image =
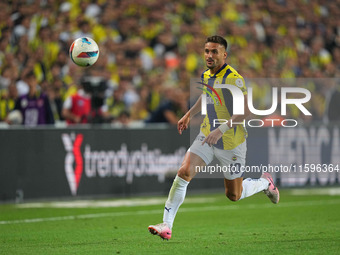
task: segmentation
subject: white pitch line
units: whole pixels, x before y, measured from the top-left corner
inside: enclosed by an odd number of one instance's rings
[[[309,189],[291,189],[290,192],[291,195],[300,196],[304,196],[308,195],[311,196],[320,195],[339,196],[340,194],[340,188],[336,187],[337,188],[327,188]]]
[[[178,211],[182,213],[189,212],[200,212],[218,210],[232,210],[245,209],[268,208],[273,208],[277,207],[278,209],[282,207],[293,207],[310,206],[327,205],[340,204],[340,198],[335,200],[325,200],[303,201],[287,202],[283,202],[277,205],[270,204],[270,203],[261,205],[257,204],[240,205],[218,206],[199,207],[191,208],[182,208]],[[30,223],[47,222],[69,220],[82,219],[101,218],[108,217],[131,216],[139,215],[158,214],[162,214],[162,210],[142,210],[138,211],[118,212],[106,213],[88,214],[56,217],[28,219],[18,220],[0,221],[0,225],[19,224],[26,223]]]
[[[137,199],[122,199],[111,201],[82,200],[68,201],[47,202],[35,203],[25,203],[16,205],[17,208],[89,208],[120,207],[124,207],[145,206],[161,204],[164,204],[166,200],[166,196],[161,198]],[[212,203],[216,201],[216,198],[188,198],[185,203]]]

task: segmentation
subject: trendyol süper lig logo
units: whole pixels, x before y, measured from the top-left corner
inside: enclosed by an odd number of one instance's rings
[[[132,184],[135,177],[150,176],[156,176],[161,184],[164,182],[168,172],[180,167],[186,148],[180,147],[172,153],[162,153],[160,148],[148,149],[148,144],[142,143],[140,148],[130,151],[125,143],[121,143],[120,147],[115,150],[95,150],[91,149],[91,145],[85,142],[87,137],[83,134],[73,133],[62,133],[61,136],[66,153],[64,163],[64,167],[67,181],[72,195],[75,196],[79,193],[89,192],[88,187],[84,181],[85,180],[109,178],[122,178],[119,180],[125,180],[127,184]],[[81,181],[86,185],[82,186]],[[79,191],[80,186],[82,187],[81,191]]]
[[[65,171],[66,175],[72,195],[76,195],[79,185],[81,177],[83,173],[83,158],[81,152],[81,147],[83,140],[83,134],[76,134],[78,135],[70,134],[72,135],[66,134],[62,134],[62,139],[65,149],[67,153],[65,159]],[[75,163],[75,170],[74,167],[74,161]]]

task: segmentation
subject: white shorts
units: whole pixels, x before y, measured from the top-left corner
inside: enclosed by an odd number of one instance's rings
[[[202,143],[205,138],[205,136],[201,131],[191,146],[188,151],[193,153],[197,155],[204,160],[207,166],[212,162],[215,156],[219,161],[221,165],[217,170],[223,171],[223,174],[226,179],[231,180],[242,177],[244,173],[245,162],[246,158],[246,154],[247,148],[246,141],[231,150],[225,150],[219,149],[213,146],[210,147],[206,142],[203,146]]]

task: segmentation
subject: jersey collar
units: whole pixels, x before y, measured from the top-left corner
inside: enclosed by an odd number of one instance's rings
[[[217,74],[223,70],[227,65],[227,63],[225,63],[213,76],[209,75],[211,79],[212,78],[216,78]]]

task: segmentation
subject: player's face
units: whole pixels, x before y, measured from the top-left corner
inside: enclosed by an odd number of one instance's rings
[[[215,70],[216,71],[223,65],[224,65],[227,55],[227,53],[224,48],[223,45],[216,43],[209,42],[205,44],[205,47],[204,54],[207,67],[211,70]]]

